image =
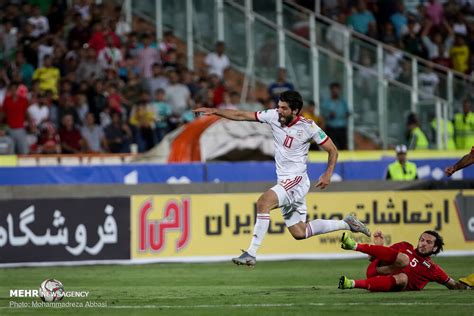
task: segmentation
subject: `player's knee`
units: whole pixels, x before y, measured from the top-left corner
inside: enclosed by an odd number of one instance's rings
[[[409,262],[410,259],[409,259],[408,255],[407,255],[403,253],[398,253],[397,258],[395,263],[397,267],[403,268],[404,267],[408,266]]]
[[[404,273],[400,273],[392,276],[395,278],[395,279],[397,287],[402,289],[406,287],[408,283],[408,278],[406,274]]]
[[[294,238],[294,239],[299,240],[306,239],[306,235],[305,232],[297,231],[292,231],[291,233]]]
[[[257,201],[256,205],[257,207],[257,213],[269,213],[270,210],[268,204],[263,196],[261,196]]]

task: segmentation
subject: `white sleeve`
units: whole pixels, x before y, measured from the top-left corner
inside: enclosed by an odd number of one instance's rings
[[[310,129],[310,135],[313,140],[319,145],[321,145],[325,143],[329,138],[329,137],[316,123],[312,122]]]
[[[270,124],[273,121],[278,120],[278,115],[276,110],[274,109],[268,109],[266,110],[255,112],[255,117],[257,120],[258,121],[262,123],[266,123]]]

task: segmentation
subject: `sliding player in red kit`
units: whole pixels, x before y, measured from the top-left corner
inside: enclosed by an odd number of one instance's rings
[[[444,243],[442,238],[436,231],[426,231],[421,234],[416,248],[407,242],[399,242],[389,247],[383,246],[384,238],[382,232],[378,231],[374,235],[374,244],[358,244],[346,233],[343,234],[341,241],[341,248],[348,250],[352,250],[366,253],[372,261],[368,266],[366,275],[368,279],[360,280],[355,280],[349,279],[345,276],[341,277],[339,283],[339,289],[347,289],[360,288],[375,292],[384,292],[408,290],[406,291],[421,290],[430,282],[436,282],[445,286],[450,289],[470,289],[464,284],[456,281],[449,277],[441,267],[431,261],[430,255],[435,255],[442,251]]]

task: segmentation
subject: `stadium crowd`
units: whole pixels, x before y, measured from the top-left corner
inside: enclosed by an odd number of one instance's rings
[[[113,153],[126,153],[135,148],[143,152],[155,146],[168,132],[194,119],[192,108],[202,106],[237,108],[256,110],[274,106],[272,94],[268,99],[255,100],[241,105],[239,92],[235,88],[226,84],[224,74],[229,65],[224,43],[217,43],[215,51],[205,56],[204,69],[193,71],[186,68],[184,55],[172,31],[165,31],[162,42],[157,44],[153,26],[134,23],[133,27],[125,22],[120,6],[111,2],[97,4],[93,1],[75,0],[70,8],[64,0],[40,1],[0,1],[0,154]],[[284,81],[278,81],[270,87],[270,93],[280,93],[281,87],[287,90],[284,77],[278,76]]]
[[[436,64],[451,68],[462,73],[471,74],[474,70],[474,21],[472,17],[474,13],[474,1],[462,0],[388,0],[381,1],[375,0],[342,0],[334,1],[322,0],[322,14],[347,26],[360,33],[381,41],[386,44],[402,49],[412,54],[429,60]],[[400,64],[399,67],[393,67],[393,76],[400,76],[403,72]]]

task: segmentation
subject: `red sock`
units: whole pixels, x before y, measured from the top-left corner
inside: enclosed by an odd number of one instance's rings
[[[356,250],[365,253],[383,261],[388,264],[394,263],[395,262],[398,255],[398,251],[388,247],[376,245],[362,244],[357,244]]]
[[[363,288],[373,292],[388,292],[396,288],[396,281],[394,277],[389,275],[385,276],[378,276],[374,277],[364,280],[355,280],[354,288]]]

